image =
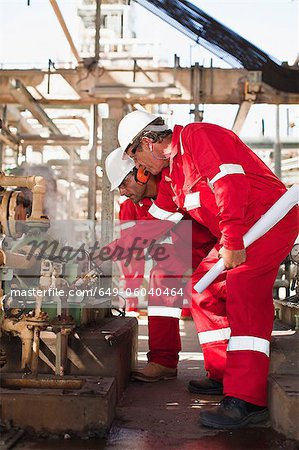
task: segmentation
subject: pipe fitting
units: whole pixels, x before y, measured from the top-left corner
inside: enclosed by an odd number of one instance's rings
[[[0,174],[0,186],[7,187],[15,186],[19,187],[23,187],[27,188],[32,191],[33,196],[32,205],[32,211],[31,215],[28,220],[33,221],[47,220],[43,213],[44,202],[44,198],[46,190],[46,183],[44,178],[40,176],[23,176],[5,175],[2,171]]]
[[[4,318],[1,325],[1,329],[6,332],[11,333],[15,336],[17,336],[21,339],[22,345],[22,359],[21,368],[25,369],[30,366],[31,362],[32,349],[33,337],[33,330],[28,328],[28,324],[26,319],[19,320],[12,318]]]
[[[31,217],[30,215],[29,220],[34,221],[39,220],[43,217],[44,197],[46,190],[46,186],[44,178],[39,176],[35,176],[34,179],[34,185],[31,190],[32,190],[33,196]]]

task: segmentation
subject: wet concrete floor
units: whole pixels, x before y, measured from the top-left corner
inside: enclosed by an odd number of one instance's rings
[[[78,449],[87,450],[99,449],[114,450],[152,450],[169,449],[192,450],[292,450],[299,449],[298,443],[286,438],[272,429],[269,423],[243,430],[227,431],[216,431],[201,426],[198,422],[198,413],[200,409],[214,405],[222,397],[208,396],[198,396],[187,392],[187,385],[189,380],[204,374],[202,353],[200,351],[193,321],[181,321],[182,350],[180,359],[178,379],[153,383],[131,382],[122,399],[117,409],[116,416],[109,435],[106,439],[84,436],[83,438],[71,436],[46,436],[33,439],[25,435],[14,448],[20,450],[51,450],[59,449],[74,450]],[[139,364],[146,364],[147,338],[147,320],[142,317],[139,321]]]

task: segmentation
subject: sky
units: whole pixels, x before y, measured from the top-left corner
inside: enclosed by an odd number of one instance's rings
[[[31,67],[46,68],[49,58],[58,63],[72,60],[71,52],[48,0],[30,0],[30,6],[26,6],[28,0],[0,0],[0,36],[2,44],[0,48],[0,63],[3,68],[16,68]],[[216,19],[237,32],[263,50],[278,59],[293,64],[299,51],[299,5],[297,0],[193,0],[194,3]],[[228,67],[226,64],[138,5],[134,4],[136,19],[136,34],[143,39],[160,43],[162,58],[171,63],[173,59],[173,53],[180,55],[182,66],[188,66],[196,61],[204,65],[209,65],[212,56],[214,66]],[[262,118],[266,118],[266,133],[273,135],[275,128],[275,107],[268,105],[256,105],[251,110],[244,126],[243,135],[256,135],[260,133]],[[204,106],[204,119],[231,128],[237,106]],[[76,13],[77,0],[57,0],[74,40],[77,40],[80,21]],[[186,125],[192,119],[189,114],[190,106],[174,107],[175,119]],[[299,130],[299,114],[298,107],[289,107],[291,121],[295,121]],[[281,133],[286,134],[286,107],[281,106]]]
[[[299,36],[298,32],[299,14],[298,0],[192,0],[194,4],[262,49],[282,61],[288,61],[291,65],[297,56]],[[48,0],[29,0],[31,6],[27,6],[27,0],[0,0],[0,36],[5,45],[1,45],[0,54],[0,62],[13,62],[20,63],[33,62],[41,64],[49,59],[65,61],[70,59],[70,51]],[[141,38],[163,42],[168,51],[181,53],[182,60],[186,60],[187,65],[190,61],[190,53],[185,51],[194,43],[151,14],[139,5],[135,5],[136,15],[136,32]],[[78,34],[79,20],[76,13],[76,6],[79,0],[57,0],[68,26],[75,41]],[[193,51],[199,58],[201,53],[199,48]]]

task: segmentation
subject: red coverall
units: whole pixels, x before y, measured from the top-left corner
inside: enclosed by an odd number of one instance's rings
[[[178,209],[187,211],[198,222],[205,225],[217,239],[215,247],[201,263],[193,274],[192,281],[193,285],[206,273],[217,260],[218,250],[222,245],[229,250],[238,250],[243,248],[243,237],[246,232],[275,202],[285,191],[285,187],[269,169],[233,132],[212,124],[194,123],[185,127],[175,126],[172,142],[173,148],[169,175],[162,178],[157,199],[148,212],[155,217],[162,220],[168,212],[168,219],[178,214]],[[298,233],[298,208],[294,207],[279,223],[246,250],[247,256],[244,264],[223,273],[202,295],[193,291],[192,312],[204,354],[205,366],[210,378],[223,382],[225,395],[236,397],[260,406],[266,405],[267,397],[267,379],[269,364],[269,348],[274,315],[273,310],[272,288],[281,261],[287,256]]]
[[[214,245],[215,239],[207,229],[186,215],[185,219],[190,220],[191,223],[187,230],[193,235],[185,237],[186,230],[186,226],[176,227],[170,233],[174,245],[166,244],[162,245],[167,251],[168,257],[166,261],[157,261],[151,272],[151,278],[150,287],[153,291],[154,295],[148,297],[149,304],[148,308],[149,330],[149,347],[148,360],[170,367],[176,368],[179,360],[179,353],[181,349],[181,343],[179,329],[179,319],[184,308],[184,299],[190,306],[191,300],[191,289],[186,288],[182,282],[182,276],[186,270],[197,266],[206,254]],[[170,295],[170,292],[173,287],[177,293],[181,289],[184,294],[175,296]],[[162,294],[157,294],[156,288],[161,288]],[[154,221],[156,225],[158,221]]]
[[[138,295],[133,293],[139,291],[143,282],[145,266],[145,262],[144,259],[138,259],[132,258],[129,265],[125,265],[124,261],[120,261],[122,274],[119,287],[122,289],[126,298],[126,311],[137,311],[138,303]],[[120,205],[119,217],[120,221],[120,229],[121,231],[135,225],[137,220],[142,220],[147,214],[148,210],[152,203],[148,198],[143,204],[134,204],[129,198],[122,203]],[[127,288],[128,296],[125,294]]]
[[[148,360],[169,367],[177,367],[181,345],[179,330],[179,319],[181,314],[184,297],[179,296],[176,300],[167,295],[156,295],[156,289],[160,288],[162,292],[176,286],[178,290],[182,285],[181,279],[176,275],[183,274],[188,267],[179,266],[179,261],[188,261],[188,255],[176,254],[174,245],[165,243],[162,245],[167,251],[168,258],[166,264],[160,261],[156,261],[150,275],[150,289],[154,294],[148,296],[148,319],[149,347]],[[128,245],[128,234],[138,220],[154,219],[147,213],[152,203],[151,199],[145,198],[138,204],[134,204],[131,200],[127,200],[121,205],[125,205],[120,215],[122,236],[118,243],[122,246]],[[207,252],[213,247],[215,240],[208,230],[189,217],[192,222],[192,266],[196,268]],[[133,289],[140,287],[144,270],[144,260],[136,260],[132,258],[128,267],[122,263],[124,277],[126,281],[126,287]],[[190,237],[186,238],[183,234],[187,227],[181,227],[171,232],[171,240],[180,241],[180,252],[190,252]],[[189,300],[186,292],[184,296]],[[139,226],[143,226],[141,221]],[[184,239],[186,244],[184,247]]]

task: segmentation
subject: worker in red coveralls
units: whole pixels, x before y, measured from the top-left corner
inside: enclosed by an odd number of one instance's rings
[[[143,368],[135,370],[132,374],[133,378],[146,382],[153,382],[168,379],[174,379],[177,375],[177,368],[181,346],[179,330],[179,323],[185,291],[184,290],[176,303],[169,295],[164,297],[153,295],[148,295],[148,313],[149,343],[148,364]],[[136,222],[145,220],[152,217],[147,213],[157,195],[159,184],[159,177],[148,176],[141,170],[137,173],[132,160],[122,161],[122,149],[116,149],[107,157],[105,165],[107,175],[111,184],[111,190],[118,187],[121,195],[129,197],[131,213],[125,217],[128,221],[121,223],[122,233],[121,240],[128,231],[133,229]],[[156,292],[156,288],[169,289],[169,282],[172,288],[176,282],[178,291],[182,284],[181,277],[168,273],[175,265],[178,273],[184,274],[186,267],[178,267],[178,260],[184,260],[182,253],[190,248],[187,244],[190,237],[186,239],[182,234],[187,228],[181,226],[181,232],[178,228],[171,236],[175,239],[180,239],[182,243],[180,247],[181,251],[179,256],[174,253],[174,245],[165,242],[162,247],[167,249],[167,255],[171,257],[167,261],[167,266],[157,259],[150,275],[150,291]],[[193,245],[193,263],[196,267],[205,254],[207,245],[211,249],[214,244],[214,237],[203,227],[194,221],[192,223],[194,240]],[[127,269],[126,276],[135,273],[134,258]],[[141,227],[144,227],[144,222],[140,222]],[[138,271],[141,276],[140,265]]]
[[[122,274],[119,286],[123,290],[123,295],[126,300],[126,311],[136,313],[138,312],[138,292],[140,292],[144,277],[145,263],[144,259],[132,259],[129,266],[126,265],[124,261],[121,261],[121,270]],[[120,204],[119,218],[121,222],[120,228],[123,225],[130,225],[130,222],[134,222],[137,218],[135,205],[133,203],[130,199],[128,199],[121,203]]]
[[[118,131],[118,139],[126,157],[132,158],[137,168],[141,165],[155,175],[168,170],[167,177],[162,177],[157,198],[149,210],[152,216],[166,221],[186,211],[199,223],[205,225],[217,239],[217,243],[193,274],[193,285],[209,270],[220,256],[227,270],[202,294],[193,291],[193,314],[204,355],[207,378],[190,381],[189,391],[205,394],[224,393],[224,398],[218,406],[200,412],[201,424],[209,427],[232,429],[263,421],[267,416],[267,380],[269,365],[270,341],[274,315],[273,310],[272,288],[280,263],[288,254],[298,233],[298,207],[294,207],[274,227],[245,250],[242,237],[251,227],[286,191],[285,186],[270,170],[233,132],[216,125],[204,123],[193,123],[186,126],[175,126],[173,132],[169,130],[162,119],[143,111],[133,111],[121,120]]]
[[[159,183],[151,176],[148,188],[151,186],[153,192],[155,191],[154,197],[142,197],[142,200],[135,203],[133,199],[140,192],[146,188],[146,186],[140,189],[140,182],[136,181],[135,176],[131,176],[128,181],[120,186],[120,190],[125,197],[127,192],[129,198],[120,204],[119,218],[121,222],[120,227],[121,230],[134,226],[137,220],[146,220],[148,215],[148,210],[152,204],[152,199],[156,198],[157,193],[156,192]],[[145,263],[144,259],[135,259],[133,258],[128,266],[126,265],[124,261],[120,261],[122,272],[122,279],[120,285],[124,293],[123,295],[126,296],[126,311],[137,313],[138,311],[138,293],[141,289],[144,277]],[[180,318],[185,319],[192,318],[187,298],[183,298],[183,307],[180,313]],[[129,298],[125,293],[129,291]],[[157,275],[157,266],[155,271]],[[197,252],[195,257],[198,257]]]
[[[131,176],[123,183],[119,187],[121,194],[130,198],[120,204],[119,218],[121,222],[120,227],[121,230],[134,226],[137,220],[146,220],[148,214],[148,210],[152,204],[152,199],[156,198],[158,183],[152,175],[147,183],[142,184],[140,181],[136,181],[136,176]],[[126,311],[137,313],[138,309],[138,293],[141,289],[144,277],[145,263],[144,259],[133,259],[127,267],[124,261],[120,261],[122,273],[122,278],[120,284],[126,298]],[[183,299],[183,307],[180,313],[180,318],[185,319],[192,318],[187,298]],[[195,251],[195,258],[201,256]],[[126,292],[129,292],[128,296],[126,296]],[[195,259],[195,268],[197,266]],[[147,198],[147,195],[152,196]],[[142,197],[140,201],[140,194]]]

